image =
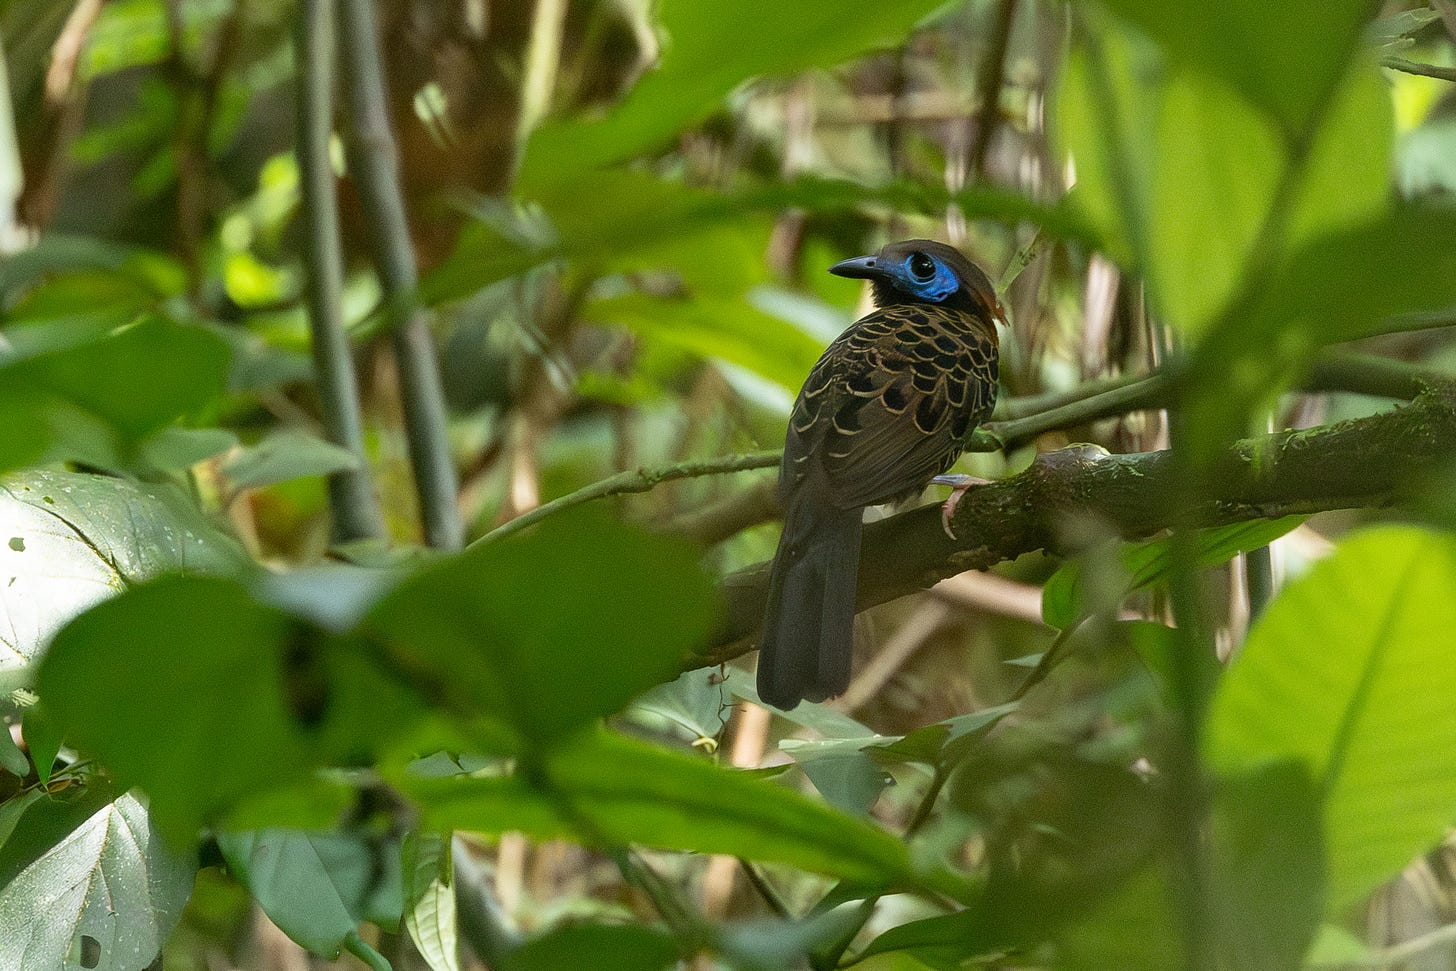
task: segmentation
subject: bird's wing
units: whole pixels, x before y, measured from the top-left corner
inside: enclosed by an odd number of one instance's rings
[[[807,380],[791,421],[784,476],[789,477],[813,455],[822,463],[829,502],[842,508],[884,502],[918,490],[956,461],[967,433],[990,413],[996,392],[996,350],[988,327],[957,311],[922,305],[888,307],[864,317],[831,346]]]

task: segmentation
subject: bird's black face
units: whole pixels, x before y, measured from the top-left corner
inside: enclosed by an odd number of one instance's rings
[[[999,305],[989,278],[954,248],[929,240],[909,240],[888,245],[875,255],[846,260],[831,267],[830,272],[840,276],[872,280],[877,305],[899,302],[922,302],[958,306],[964,309],[986,309],[995,320],[1000,318]]]

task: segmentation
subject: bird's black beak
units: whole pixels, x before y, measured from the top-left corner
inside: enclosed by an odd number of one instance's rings
[[[828,272],[842,277],[860,279],[873,279],[882,275],[878,258],[874,256],[864,256],[843,261],[831,266]]]

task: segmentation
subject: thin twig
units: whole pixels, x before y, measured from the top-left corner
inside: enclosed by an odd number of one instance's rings
[[[433,339],[426,316],[416,302],[417,270],[400,186],[397,145],[390,126],[373,0],[341,0],[339,30],[349,121],[346,154],[350,172],[356,183],[392,325],[391,337],[399,371],[407,438],[426,542],[436,548],[454,550],[463,545],[464,532],[457,505],[458,479],[449,449],[446,408]]]
[[[1412,61],[1392,54],[1381,58],[1381,66],[1408,74],[1427,77],[1450,82],[1456,82],[1456,69]]]
[[[519,531],[550,515],[581,504],[610,496],[646,492],[663,482],[685,478],[775,467],[779,464],[781,456],[776,450],[698,460],[652,469],[644,468],[620,473],[548,502],[503,524],[475,541],[472,546],[495,541]]]
[[[1162,407],[1171,393],[1170,379],[1160,371],[1147,375],[1090,382],[1063,395],[1035,397],[1036,402],[1053,404],[1045,410],[1005,421],[993,422],[974,432],[964,445],[967,452],[1007,451],[1030,442],[1047,432],[1076,427],[1132,411]],[[474,541],[473,545],[499,540],[569,508],[606,497],[649,491],[660,483],[687,478],[769,468],[779,465],[780,454],[772,450],[697,460],[665,466],[624,471],[539,506],[507,522]],[[1341,353],[1320,359],[1306,385],[1310,390],[1344,390],[1403,399],[1413,398],[1424,389],[1448,386],[1453,379],[1438,373],[1373,356]],[[761,494],[751,496],[745,526],[760,521]],[[668,530],[697,536],[697,520],[689,519],[667,526]],[[1008,410],[1021,412],[1014,398]]]
[[[299,66],[297,154],[305,232],[306,294],[317,388],[326,438],[356,456],[357,466],[331,474],[327,479],[332,519],[332,533],[335,543],[384,536],[384,525],[365,455],[356,374],[345,331],[342,307],[343,274],[337,199],[329,152],[333,104],[333,0],[303,0],[296,23],[295,46]]]

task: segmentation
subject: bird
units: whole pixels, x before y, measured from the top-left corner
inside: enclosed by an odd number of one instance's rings
[[[854,322],[829,346],[808,375],[791,412],[777,489],[785,525],[772,563],[757,671],[759,699],[786,712],[804,700],[823,701],[844,692],[849,682],[863,512],[866,506],[899,501],[917,494],[937,479],[965,488],[964,477],[943,477],[962,452],[965,439],[993,411],[998,383],[998,323],[1005,325],[1006,315],[987,274],[951,245],[915,238],[886,245],[875,254],[842,261],[828,268],[833,275],[869,280],[876,309]],[[946,502],[951,510],[961,491]]]

